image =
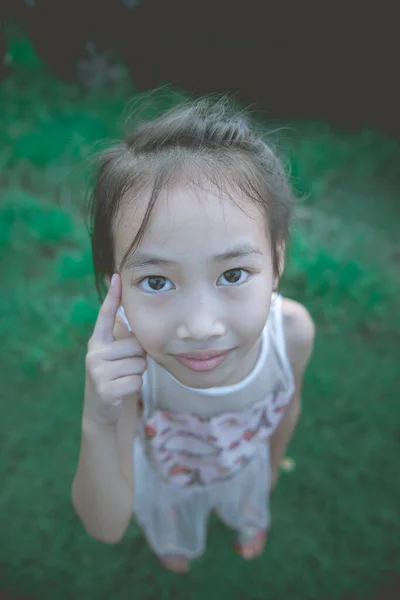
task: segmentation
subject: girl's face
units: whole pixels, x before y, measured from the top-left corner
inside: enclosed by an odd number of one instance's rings
[[[271,248],[266,231],[265,218],[254,204],[245,197],[235,197],[242,210],[227,196],[222,196],[217,192],[182,185],[162,193],[158,198],[143,239],[137,249],[126,262],[121,272],[122,282],[122,304],[131,327],[139,342],[150,356],[186,386],[202,388],[233,384],[239,381],[250,371],[257,357],[261,333],[267,321],[274,282]],[[148,200],[133,203],[128,200],[115,225],[115,255],[118,268],[140,225]]]

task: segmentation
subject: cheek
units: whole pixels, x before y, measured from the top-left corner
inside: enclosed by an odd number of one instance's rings
[[[238,331],[241,333],[243,338],[248,338],[250,339],[259,336],[263,329],[267,320],[269,309],[268,305],[264,304],[263,306],[259,305],[248,306],[246,310],[242,310],[240,316],[236,322]]]
[[[234,320],[236,324],[238,331],[243,333],[243,337],[249,337],[258,336],[261,332],[267,320],[269,312],[271,300],[272,286],[267,281],[260,279],[251,288],[249,287],[245,294],[235,308]]]
[[[241,311],[249,311],[255,314],[262,313],[268,309],[271,299],[273,289],[272,285],[272,281],[263,277],[257,277],[247,284],[241,288],[226,288],[226,298],[232,308],[240,314]]]
[[[137,339],[144,349],[151,354],[153,350],[162,345],[166,335],[166,320],[162,318],[163,312],[160,308],[158,298],[149,298],[139,293],[135,290],[131,288],[123,292],[122,299],[124,310],[131,328]]]

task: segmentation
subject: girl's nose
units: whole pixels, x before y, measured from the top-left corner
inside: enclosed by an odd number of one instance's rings
[[[213,302],[197,301],[186,313],[184,317],[179,319],[179,324],[177,328],[177,337],[182,340],[187,339],[192,339],[198,341],[206,341],[213,338],[225,335],[226,331],[225,325],[221,319],[217,314],[216,308]]]

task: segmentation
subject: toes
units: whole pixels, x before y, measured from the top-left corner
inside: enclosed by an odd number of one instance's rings
[[[160,559],[162,565],[166,568],[176,573],[185,573],[189,571],[189,565],[188,560],[184,557],[164,557]]]
[[[252,549],[253,553],[253,557],[259,556],[262,552],[264,548],[265,543],[265,539],[258,539],[254,544]]]
[[[255,533],[253,539],[250,539],[247,543],[237,544],[237,550],[241,557],[247,560],[253,559],[261,554],[264,549],[265,545],[266,537],[266,533],[260,531]]]
[[[253,552],[253,550],[250,544],[248,545],[243,547],[241,553],[242,557],[247,560],[252,559],[254,555]]]

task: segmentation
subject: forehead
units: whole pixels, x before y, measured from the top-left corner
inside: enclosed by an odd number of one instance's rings
[[[216,251],[222,251],[236,241],[250,242],[261,247],[268,244],[265,218],[258,206],[241,192],[235,191],[224,193],[210,186],[202,187],[182,184],[161,192],[157,199],[143,237],[139,246],[140,250],[164,251],[179,259],[188,258],[187,254],[189,249],[191,257],[212,254]],[[142,222],[149,200],[148,196],[133,200],[127,196],[125,205],[115,224],[115,250],[117,262],[125,253],[132,243]]]

